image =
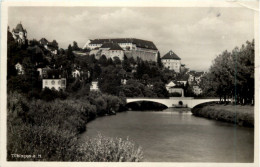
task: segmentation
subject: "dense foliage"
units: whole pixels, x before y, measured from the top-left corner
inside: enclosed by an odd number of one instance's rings
[[[230,105],[221,104],[209,103],[205,103],[199,105],[191,109],[192,114],[196,116],[208,118],[231,123],[236,124],[243,126],[254,127],[254,107],[249,105],[239,106],[228,104]]]
[[[10,92],[8,96],[8,105],[7,132],[8,130],[7,150],[8,160],[18,160],[63,161],[140,161],[142,158],[142,152],[139,148],[135,148],[133,143],[127,140],[107,138],[103,137],[97,140],[108,141],[100,145],[95,139],[87,140],[84,145],[80,145],[78,141],[78,134],[85,130],[85,126],[87,122],[99,115],[108,114],[111,108],[116,112],[120,111],[120,109],[124,104],[124,100],[114,96],[94,93],[87,97],[78,99],[77,100],[73,99],[61,100],[57,99],[51,102],[47,102],[40,100],[35,100],[29,101],[20,94],[16,92]],[[36,158],[31,157],[27,159],[21,159],[12,157],[11,154],[32,155],[36,155]],[[107,154],[99,154],[101,150],[106,150],[109,148],[112,152],[109,157]]]
[[[226,101],[227,98],[232,98],[236,104],[240,103],[241,104],[250,103],[251,105],[254,101],[254,52],[255,54],[254,47],[254,40],[251,42],[247,41],[245,46],[243,44],[241,48],[236,47],[232,52],[225,51],[221,54],[215,58],[212,65],[209,70],[208,74],[203,78],[201,83],[201,87],[205,89],[203,91],[206,96],[219,96],[220,100]]]
[[[118,138],[112,139],[114,138],[105,137],[100,134],[95,138],[91,139],[89,139],[81,145],[81,148],[79,153],[78,153],[82,159],[79,160],[82,161],[88,161],[95,162],[93,161],[104,162],[137,162],[141,161],[143,157],[143,153],[141,148],[140,147],[136,148],[133,142],[129,141],[129,139],[123,140],[122,138]]]

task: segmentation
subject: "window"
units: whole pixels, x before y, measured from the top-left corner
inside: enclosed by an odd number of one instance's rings
[[[48,81],[45,81],[45,84],[48,85]]]
[[[51,83],[52,83],[53,86],[55,83],[55,81],[53,79]]]

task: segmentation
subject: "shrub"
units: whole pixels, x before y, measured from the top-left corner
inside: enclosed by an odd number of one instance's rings
[[[105,137],[100,134],[99,133],[97,137],[92,139],[88,139],[85,143],[81,145],[79,150],[78,153],[82,159],[81,160],[81,161],[100,162],[138,162],[142,160],[143,158],[143,153],[141,147],[135,148],[135,146],[133,142],[129,141],[129,139],[124,140],[121,138],[115,138]]]
[[[58,99],[47,102],[43,100],[35,100],[33,99],[29,101],[23,96],[14,91],[14,93],[10,92],[8,96],[7,131],[7,148],[8,160],[31,160],[64,161],[77,161],[85,158],[79,156],[89,157],[89,152],[79,153],[82,148],[78,145],[78,135],[85,130],[87,121],[96,118],[97,114],[101,114],[100,112],[107,111],[108,106],[114,108],[119,105],[125,104],[125,100],[109,95],[102,95],[99,93],[92,94],[97,98],[88,97],[80,99],[74,99],[62,100]],[[11,157],[11,154],[34,155],[42,155],[40,159],[35,158],[19,159]],[[128,156],[126,153],[122,154],[123,158],[122,161],[136,160],[136,158],[130,156],[131,153],[139,155],[139,152],[130,152]],[[129,151],[133,151],[132,148],[131,142],[126,141],[115,146],[120,148],[122,144],[124,144],[129,147]],[[55,91],[46,89],[45,93],[51,92],[56,93]],[[113,149],[115,145],[112,145],[107,147]],[[115,142],[111,140],[108,144],[112,144]],[[112,160],[116,159],[108,159],[105,157],[102,159]],[[89,102],[91,98],[93,103]]]

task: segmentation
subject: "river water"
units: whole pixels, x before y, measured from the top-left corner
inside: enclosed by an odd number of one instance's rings
[[[232,124],[215,121],[193,116],[190,111],[181,112],[175,111],[172,108],[159,112],[128,111],[112,116],[108,116],[99,118],[87,124],[87,131],[81,135],[81,139],[95,137],[100,133],[105,136],[126,138],[127,137],[137,145],[141,146],[144,152],[144,157],[143,161],[156,162],[253,162],[254,152],[254,128],[248,128],[236,126]]]

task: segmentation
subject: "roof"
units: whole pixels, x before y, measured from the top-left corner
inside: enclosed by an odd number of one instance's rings
[[[181,60],[181,58],[180,58],[171,50],[160,59],[170,59]]]
[[[105,43],[100,47],[103,48],[109,48],[109,50],[124,50],[116,43],[108,42],[110,43]]]
[[[17,25],[15,29],[13,29],[14,32],[18,32],[25,31],[26,33],[26,31],[23,27],[21,23],[17,24]]]
[[[111,39],[98,39],[90,40],[90,44],[104,44],[105,42],[122,43],[131,43],[136,44],[137,47],[149,49],[156,50],[158,50],[154,44],[154,43],[150,41],[144,40],[133,38],[115,38]]]
[[[173,87],[177,85],[172,81],[165,86],[169,87]]]
[[[38,41],[42,44],[47,45],[48,44],[48,40],[46,38],[42,38]]]

